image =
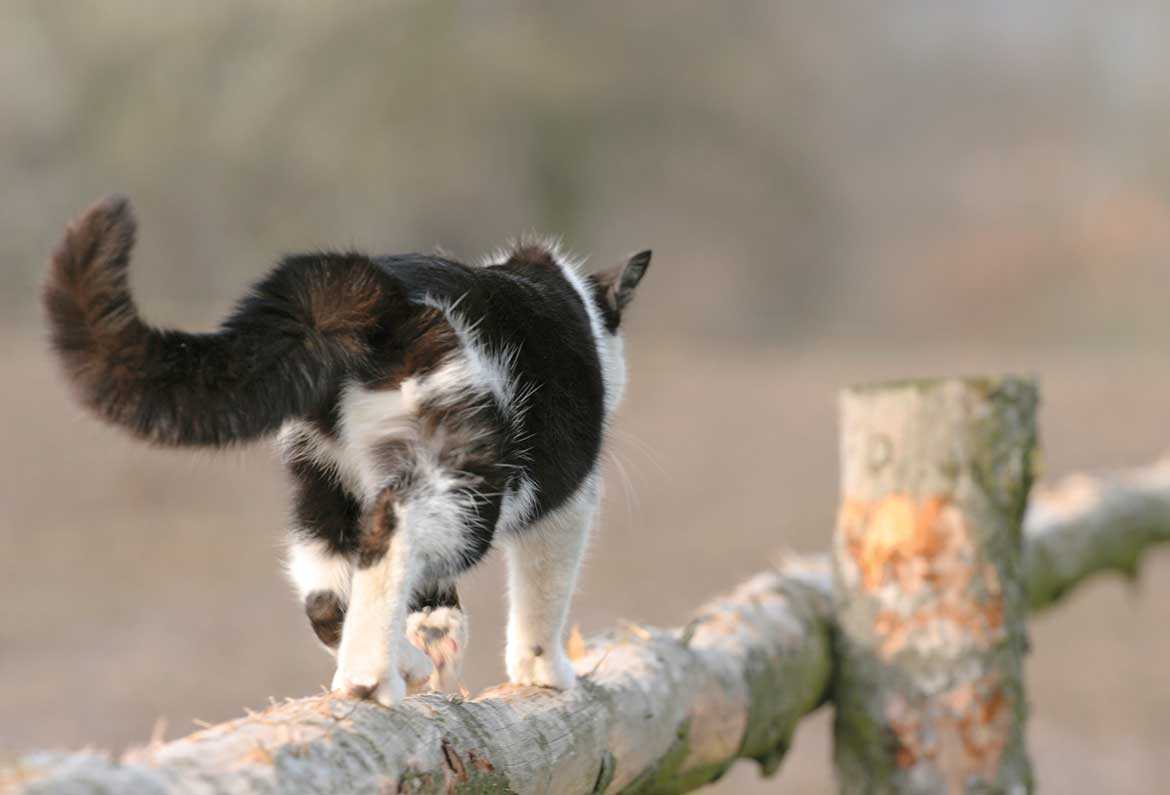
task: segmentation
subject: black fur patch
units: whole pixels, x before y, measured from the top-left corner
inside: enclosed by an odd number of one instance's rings
[[[619,328],[623,311],[633,298],[635,289],[647,271],[652,255],[652,251],[646,250],[634,255],[624,264],[615,268],[588,276],[588,282],[592,290],[595,303],[600,311],[606,327],[610,333],[615,333]]]
[[[454,608],[462,608],[454,582],[448,581],[440,581],[436,580],[415,591],[412,597],[409,612],[416,612],[443,607]]]
[[[330,552],[339,555],[349,555],[356,551],[359,538],[358,528],[362,510],[359,502],[338,484],[334,475],[305,457],[294,447],[289,453],[290,459],[286,465],[292,481],[294,495],[293,504],[294,524],[299,534],[325,543]]]

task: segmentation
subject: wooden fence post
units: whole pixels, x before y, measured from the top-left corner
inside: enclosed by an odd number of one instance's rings
[[[843,393],[841,450],[842,496],[833,547],[835,608],[839,626],[834,759],[840,790],[847,793],[1028,793],[1033,787],[1024,736],[1026,705],[1023,677],[1028,601],[1021,569],[1021,522],[1032,478],[1037,392],[1030,382],[1009,377],[904,382],[854,388]]]

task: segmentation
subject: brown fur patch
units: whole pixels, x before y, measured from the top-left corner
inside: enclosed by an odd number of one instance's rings
[[[508,261],[509,263],[532,267],[556,269],[557,264],[550,251],[543,245],[536,243],[525,243],[517,247],[511,254]]]
[[[329,266],[307,274],[304,288],[310,315],[310,324],[323,334],[333,337],[352,354],[364,353],[366,335],[374,329],[384,313],[386,294],[385,287],[378,279],[368,260],[363,257],[354,256],[335,262],[330,262]]]
[[[127,199],[115,196],[98,201],[70,223],[52,257],[49,277],[44,288],[43,302],[50,318],[53,343],[61,358],[71,382],[84,404],[103,407],[117,422],[134,416],[137,407],[139,370],[136,364],[142,357],[147,336],[128,293],[126,271],[138,228]]]
[[[307,596],[305,602],[305,610],[314,631],[321,642],[331,648],[337,648],[341,636],[345,613],[345,609],[337,595],[329,591],[314,591]]]
[[[363,526],[358,546],[358,567],[368,568],[380,562],[387,554],[391,540],[397,528],[397,512],[394,504],[397,498],[396,492],[392,489],[384,489],[378,497]]]
[[[399,348],[397,364],[389,369],[383,377],[370,384],[372,389],[397,390],[403,381],[412,376],[425,375],[437,369],[459,344],[457,335],[441,310],[431,307],[422,307],[409,319],[401,323],[398,341]]]

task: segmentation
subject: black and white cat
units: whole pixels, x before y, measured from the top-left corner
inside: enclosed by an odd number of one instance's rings
[[[552,245],[524,240],[475,268],[437,255],[368,256],[355,253],[314,253],[288,257],[258,282],[215,333],[197,334],[152,328],[141,319],[128,288],[127,267],[137,227],[127,200],[114,197],[94,205],[69,226],[53,257],[44,296],[54,347],[80,400],[100,417],[156,444],[222,447],[277,434],[295,491],[287,566],[318,639],[338,657],[333,689],[390,704],[426,684],[448,690],[455,682],[468,631],[454,582],[495,544],[508,555],[510,604],[505,665],[512,682],[564,689],[576,681],[563,647],[567,615],[586,540],[599,500],[598,462],[607,421],[622,396],[626,378],[620,327],[622,314],[651,259],[647,250],[611,271],[585,276]]]

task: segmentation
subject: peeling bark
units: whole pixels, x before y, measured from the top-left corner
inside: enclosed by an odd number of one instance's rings
[[[834,758],[840,790],[849,793],[1021,793],[1031,791],[1031,775],[1024,742],[1025,699],[1023,681],[1027,600],[1021,573],[1022,519],[1031,481],[1037,395],[1032,384],[1014,379],[968,379],[903,383],[847,390],[842,399],[842,499],[833,549],[836,616],[839,632]]]
[[[592,640],[575,664],[581,679],[575,689],[562,694],[534,688],[497,687],[470,701],[431,694],[409,699],[392,709],[326,696],[294,700],[175,741],[135,751],[117,762],[101,754],[32,754],[0,774],[0,791],[30,793],[222,793],[677,792],[695,788],[720,776],[738,758],[751,758],[774,770],[800,718],[824,702],[830,681],[830,575],[824,563],[792,559],[704,607],[687,626],[670,631],[630,625]]]

